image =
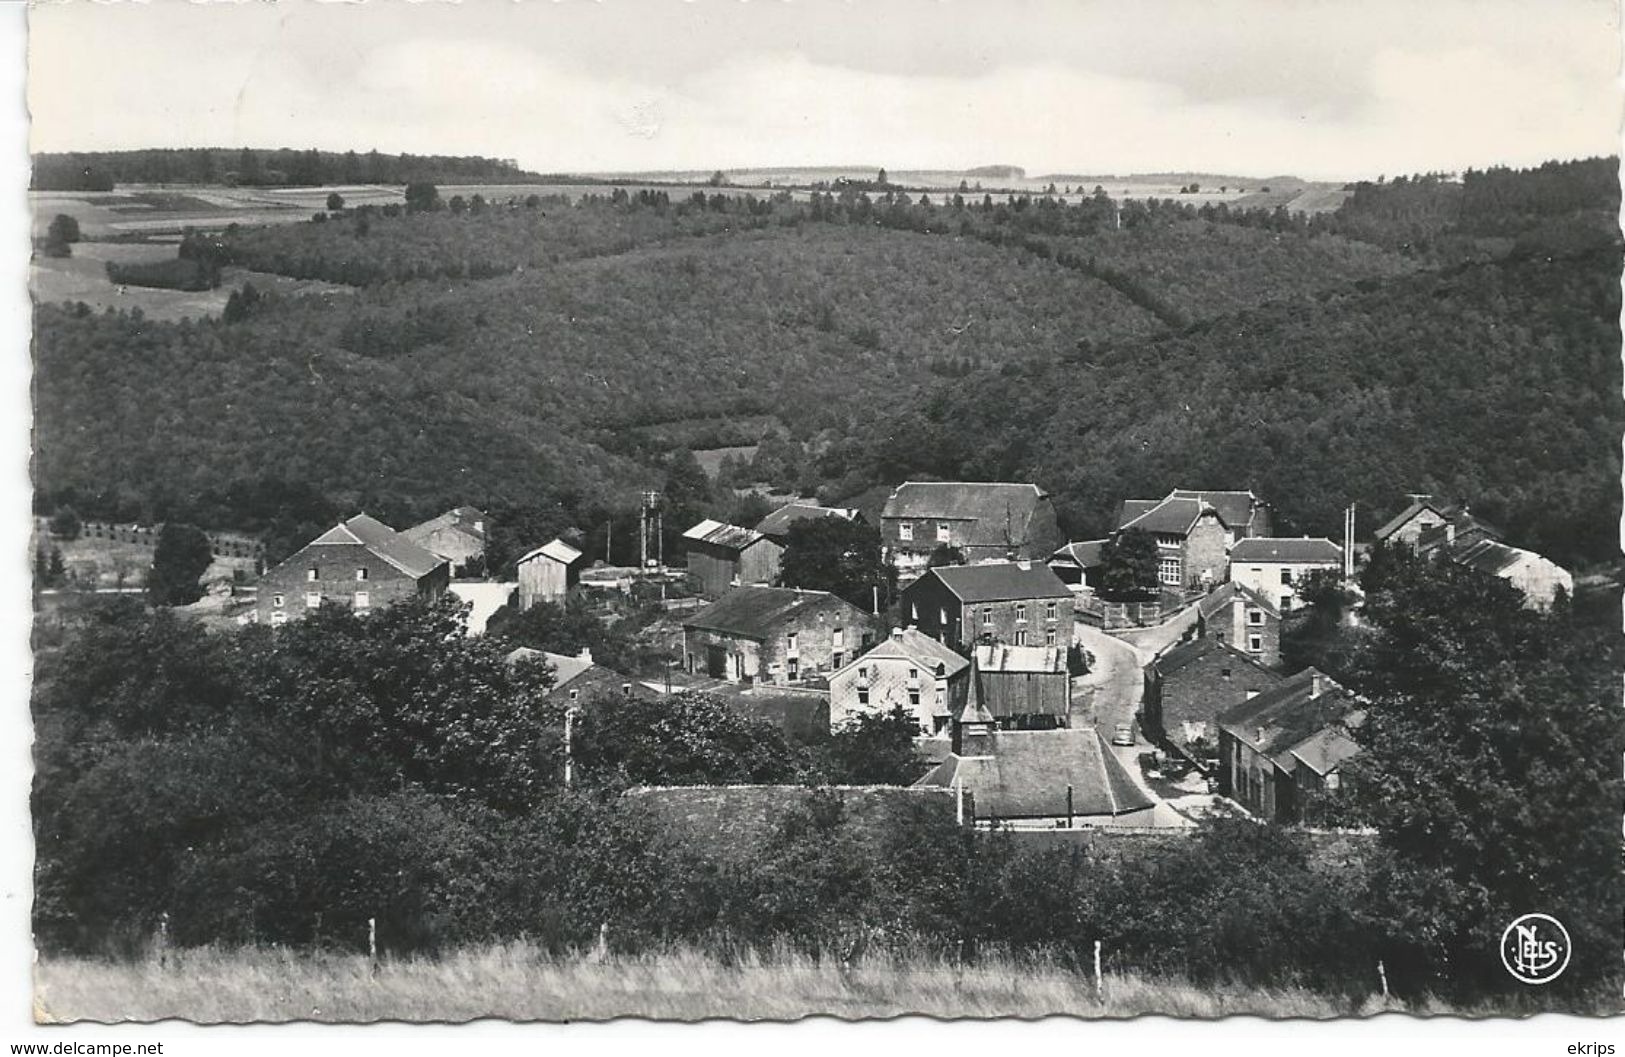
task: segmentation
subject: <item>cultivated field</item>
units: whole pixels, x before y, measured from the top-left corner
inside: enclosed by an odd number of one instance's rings
[[[988,961],[960,970],[940,961],[872,956],[850,969],[786,953],[767,961],[747,955],[731,966],[695,952],[599,960],[591,955],[552,958],[521,942],[456,954],[440,960],[383,961],[375,974],[364,956],[298,954],[283,950],[175,951],[163,966],[155,958],[133,963],[61,958],[43,958],[36,967],[35,1018],[41,1022],[189,1020],[208,1023],[305,1020],[348,1022],[387,1020],[460,1022],[486,1017],[529,1021],[604,1020],[625,1016],[670,1019],[790,1020],[812,1015],[858,1018],[922,1014],[946,1018],[1071,1016],[1117,1018],[1151,1014],[1210,1018],[1239,1014],[1320,1019],[1394,1012],[1473,1015],[1476,1011],[1429,1001],[1407,1004],[1380,998],[1340,999],[1299,989],[1251,990],[1106,974],[1103,997],[1096,997],[1092,977],[1053,966]]]

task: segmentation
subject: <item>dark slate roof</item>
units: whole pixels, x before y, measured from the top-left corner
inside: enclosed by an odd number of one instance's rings
[[[938,663],[943,666],[942,677],[951,678],[969,666],[969,660],[937,640],[912,628],[895,630],[866,653],[847,664],[842,670],[882,658],[898,658],[913,661],[924,671],[935,672]]]
[[[1430,498],[1421,500],[1413,500],[1405,509],[1375,530],[1374,537],[1380,541],[1386,540],[1420,512],[1430,510],[1442,517],[1448,518],[1454,515],[1459,508],[1456,504],[1442,503]]]
[[[1210,620],[1215,616],[1230,607],[1234,598],[1238,595],[1249,604],[1259,608],[1269,615],[1279,617],[1280,613],[1277,608],[1268,598],[1249,587],[1234,581],[1229,581],[1212,591],[1198,603],[1198,613],[1203,620]]]
[[[792,524],[802,521],[834,517],[850,521],[856,519],[858,512],[851,508],[832,508],[810,503],[792,502],[774,511],[762,519],[755,527],[755,531],[768,536],[781,536],[787,533]]]
[[[1295,537],[1291,538],[1269,537],[1249,537],[1236,541],[1229,554],[1231,562],[1290,563],[1319,562],[1341,564],[1343,554],[1342,547],[1326,538]]]
[[[934,575],[961,601],[969,603],[1029,599],[1072,598],[1071,591],[1048,566],[1040,562],[993,562],[963,566],[943,566],[928,570],[921,579]]]
[[[684,539],[738,550],[742,550],[751,545],[764,539],[764,535],[756,530],[705,519],[682,534]]]
[[[1119,526],[1120,529],[1135,528],[1156,534],[1173,535],[1186,535],[1204,511],[1214,509],[1200,500],[1192,498],[1170,497],[1163,500]]]
[[[1290,677],[1279,685],[1219,715],[1216,723],[1239,740],[1266,754],[1288,771],[1293,767],[1292,752],[1326,730],[1343,726],[1347,717],[1356,710],[1356,701],[1343,687],[1314,668],[1309,668]],[[1313,696],[1313,685],[1318,676],[1323,690],[1318,696]]]
[[[1419,553],[1425,554],[1441,546],[1447,546],[1454,542],[1464,544],[1483,539],[1488,539],[1500,542],[1504,540],[1504,534],[1498,527],[1461,509],[1449,517],[1446,522],[1423,529],[1417,537],[1417,549]]]
[[[1054,562],[1071,562],[1085,569],[1098,567],[1102,564],[1101,551],[1106,539],[1067,543],[1056,551],[1050,560]]]
[[[1226,525],[1233,528],[1244,528],[1251,522],[1255,510],[1261,503],[1250,490],[1200,490],[1174,489],[1169,497],[1195,498],[1215,508]]]
[[[1344,725],[1332,726],[1317,732],[1291,750],[1289,754],[1323,777],[1342,763],[1358,754],[1360,748],[1345,728],[1354,724],[1356,713],[1346,719]]]
[[[1449,547],[1446,552],[1451,561],[1483,573],[1497,575],[1526,557],[1540,557],[1539,555],[1492,540],[1481,539],[1476,541],[1459,543]]]
[[[910,519],[973,522],[973,527],[964,541],[971,546],[994,547],[1021,544],[1026,541],[1033,516],[1040,502],[1049,495],[1033,484],[965,482],[905,482],[891,494],[882,511],[882,519]]]
[[[1250,656],[1228,644],[1211,637],[1198,637],[1177,644],[1156,656],[1148,666],[1165,677],[1175,673],[1194,662],[1213,653],[1222,653],[1235,662],[1268,674],[1273,679],[1279,679],[1278,675],[1261,665]]]
[[[917,783],[916,787],[963,787],[973,794],[976,817],[1008,819],[1061,817],[1067,815],[1067,789],[1071,786],[1074,816],[1116,816],[1151,808],[1154,804],[1137,787],[1094,728],[1043,731],[994,731],[989,735],[992,755],[973,757],[951,755]]]
[[[860,619],[864,614],[828,592],[761,586],[742,586],[733,589],[716,602],[683,621],[683,626],[717,631],[759,640],[767,638],[776,627],[804,612],[833,607],[851,609]]]
[[[358,514],[322,534],[310,545],[360,545],[413,579],[420,579],[445,563],[442,559],[424,549],[381,522],[365,514]]]

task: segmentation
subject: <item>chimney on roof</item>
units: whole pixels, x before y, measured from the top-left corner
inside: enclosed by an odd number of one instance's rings
[[[630,697],[632,693],[632,682],[623,682],[621,689],[624,696]]]
[[[1311,700],[1317,698],[1322,695],[1324,688],[1324,683],[1325,677],[1317,671],[1312,673],[1311,680],[1311,691],[1310,696]]]
[[[1447,544],[1454,542],[1456,529],[1455,524],[1453,520],[1448,520],[1443,524],[1445,539]]]
[[[1016,562],[1019,569],[1023,571],[1031,571],[1033,564],[1032,560],[1023,559]]]
[[[584,646],[578,653],[577,658],[588,663],[593,663],[593,659],[590,647]]]
[[[1266,728],[1262,726],[1258,726],[1256,729],[1256,743],[1262,746],[1265,741]]]
[[[903,637],[905,631],[902,627],[893,627],[891,634],[892,639],[900,641]]]

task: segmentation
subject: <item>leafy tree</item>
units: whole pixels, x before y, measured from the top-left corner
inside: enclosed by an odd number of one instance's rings
[[[890,605],[896,592],[897,574],[896,567],[884,558],[880,533],[871,526],[841,518],[828,517],[796,521],[789,528],[780,566],[779,581],[782,586],[828,591],[865,610],[872,608],[878,596],[880,609]]]
[[[1493,948],[1508,921],[1536,906],[1560,918],[1574,937],[1574,966],[1555,987],[1588,986],[1613,977],[1614,966],[1602,952],[1617,934],[1618,806],[1625,794],[1618,767],[1625,745],[1618,674],[1625,659],[1614,617],[1588,626],[1563,603],[1548,615],[1524,607],[1521,594],[1501,579],[1455,565],[1382,550],[1366,568],[1364,616],[1374,631],[1351,665],[1349,683],[1360,693],[1365,716],[1353,733],[1362,753],[1350,763],[1349,779],[1360,813],[1397,857],[1388,890],[1410,924],[1412,960],[1448,974],[1456,985],[1500,979],[1497,968],[1476,953]]]
[[[1160,555],[1155,537],[1144,530],[1130,528],[1107,540],[1101,550],[1101,596],[1113,600],[1130,600],[1156,597],[1160,589],[1159,570]]]
[[[432,183],[419,181],[408,183],[405,188],[405,202],[408,213],[425,213],[432,212],[439,208],[440,202],[438,188]]]
[[[76,218],[67,214],[57,214],[49,224],[46,237],[49,241],[66,245],[78,242],[81,238],[80,226]]]
[[[326,203],[326,209],[335,212],[344,210],[345,205],[345,201],[342,195],[337,192],[332,192],[327,196]]]
[[[717,697],[691,691],[660,699],[603,692],[589,696],[579,705],[574,744],[583,782],[614,785],[635,784],[662,785],[783,783],[796,780],[805,762],[775,726],[744,718]]]
[[[213,549],[208,537],[200,528],[182,523],[166,523],[159,532],[148,582],[148,592],[155,605],[173,606],[191,604],[203,595],[199,580],[213,560]]]
[[[48,524],[50,534],[57,539],[69,541],[78,539],[82,532],[83,524],[77,512],[72,506],[64,505],[56,510]]]
[[[261,296],[252,283],[246,283],[241,289],[230,294],[222,314],[223,321],[228,324],[240,323],[251,316],[261,300]]]
[[[584,648],[590,650],[595,662],[613,670],[630,673],[639,668],[639,655],[633,642],[618,624],[611,624],[601,619],[593,604],[580,594],[572,594],[561,602],[541,602],[501,623],[493,632],[508,646],[522,646],[568,656],[578,655]]]
[[[59,586],[66,580],[66,569],[63,557],[60,549],[52,546],[46,568],[46,574],[47,582],[52,586]]]
[[[819,767],[823,780],[833,784],[855,784],[910,785],[924,774],[929,766],[915,750],[914,740],[920,733],[917,718],[906,708],[900,705],[885,713],[860,712],[835,731],[827,742],[819,748]]]
[[[927,567],[932,568],[961,565],[965,564],[964,554],[959,548],[947,543],[939,543],[928,556]]]

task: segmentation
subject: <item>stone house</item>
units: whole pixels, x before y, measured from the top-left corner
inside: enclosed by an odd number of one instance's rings
[[[1440,548],[1449,561],[1482,573],[1504,579],[1523,593],[1527,607],[1543,610],[1550,609],[1560,589],[1572,598],[1574,587],[1573,577],[1570,572],[1540,554],[1488,539],[1480,539],[1474,542],[1452,542]]]
[[[277,625],[298,618],[328,602],[351,606],[355,611],[364,611],[415,596],[437,597],[446,591],[450,580],[450,564],[368,515],[359,514],[333,527],[268,572],[259,581],[254,620]]]
[[[1259,817],[1283,823],[1302,821],[1304,806],[1316,795],[1342,788],[1342,768],[1360,749],[1349,733],[1364,719],[1353,696],[1323,673],[1311,667],[1218,716],[1219,733],[1219,791]]]
[[[900,705],[914,714],[922,734],[943,733],[967,703],[971,685],[971,662],[938,641],[913,629],[898,628],[868,651],[830,675],[830,722],[833,728],[862,713],[885,713]]]
[[[727,593],[722,599],[684,619],[684,668],[689,672],[749,685],[760,684],[789,685],[827,677],[873,643],[874,623],[869,614],[828,592],[761,586],[742,586]]]
[[[447,561],[455,572],[458,567],[484,554],[486,544],[488,519],[485,513],[471,506],[460,506],[402,531],[401,535],[431,553]]]
[[[653,699],[661,696],[645,684],[596,663],[593,659],[590,649],[584,648],[576,655],[564,655],[521,646],[509,652],[505,658],[510,665],[525,661],[546,663],[554,672],[554,685],[545,697],[547,701],[570,704],[598,695],[613,694],[642,699]]]
[[[885,553],[905,578],[924,572],[932,552],[944,544],[958,549],[966,562],[1022,560],[1047,560],[1063,542],[1049,494],[1032,484],[967,482],[906,482],[895,489],[881,511],[881,534]]]
[[[967,656],[977,644],[986,642],[1058,648],[1064,658],[1073,641],[1073,594],[1047,565],[1033,561],[1017,561],[931,568],[905,588],[899,598],[903,621]]]
[[[1102,570],[1102,551],[1107,539],[1092,540],[1067,543],[1057,550],[1048,561],[1049,567],[1066,584],[1075,591],[1096,590],[1100,587]]]
[[[688,572],[697,582],[700,595],[708,599],[719,599],[737,586],[773,584],[778,575],[783,546],[757,531],[706,519],[683,533]]]
[[[1427,494],[1413,493],[1407,506],[1387,522],[1375,530],[1374,537],[1378,543],[1407,545],[1414,548],[1424,530],[1442,525],[1463,510],[1463,504],[1442,502]]]
[[[1232,581],[1217,588],[1198,603],[1196,629],[1198,637],[1210,638],[1244,652],[1255,661],[1272,669],[1280,663],[1281,615],[1268,598],[1243,584]]]
[[[580,566],[583,555],[581,551],[559,539],[554,539],[522,556],[516,564],[518,586],[517,599],[519,611],[528,610],[539,602],[560,602],[579,582]]]
[[[1214,637],[1200,636],[1172,647],[1154,658],[1145,668],[1140,726],[1146,737],[1200,757],[1204,745],[1210,754],[1218,744],[1217,716],[1245,701],[1279,685],[1284,677],[1258,663],[1253,657]]]
[[[1205,491],[1176,489],[1160,500],[1124,500],[1118,513],[1117,533],[1136,528],[1155,537],[1159,552],[1159,581],[1166,587],[1176,591],[1198,590],[1223,582],[1227,577],[1227,550],[1238,540],[1266,532],[1272,522],[1268,507],[1249,491]]]
[[[1343,566],[1343,548],[1327,538],[1249,538],[1238,541],[1229,552],[1229,578],[1265,597],[1284,615],[1297,605],[1298,591],[1308,577],[1318,571],[1340,576]]]

